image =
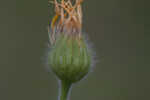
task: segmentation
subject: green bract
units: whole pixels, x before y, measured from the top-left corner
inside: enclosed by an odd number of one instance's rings
[[[83,38],[79,38],[78,36],[74,35],[70,35],[62,34],[61,36],[60,34],[58,38],[57,36],[57,39],[55,43],[52,47],[52,49],[49,54],[49,62],[50,66],[54,73],[58,76],[60,80],[67,80],[73,83],[78,81],[82,79],[89,71],[91,63],[91,56],[89,51],[88,50],[86,43]]]

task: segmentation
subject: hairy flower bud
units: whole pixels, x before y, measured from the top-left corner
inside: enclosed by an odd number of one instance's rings
[[[51,1],[55,6],[55,15],[51,21],[51,23],[49,27],[49,35],[51,50],[48,55],[48,63],[52,70],[56,75],[59,79],[61,83],[61,92],[59,100],[68,100],[68,94],[73,83],[80,81],[84,77],[88,74],[92,61],[91,53],[88,47],[86,41],[85,43],[85,38],[83,38],[82,29],[82,10],[81,3],[84,1],[82,0],[55,0]]]
[[[76,82],[82,79],[89,71],[91,63],[91,55],[89,51],[86,43],[83,37],[82,30],[82,11],[80,3],[81,5],[82,0],[76,0],[76,2],[74,6],[72,5],[70,0],[67,2],[63,0],[60,3],[55,0],[54,1],[56,14],[53,18],[50,29],[51,29],[51,33],[49,30],[50,36],[50,40],[52,48],[52,49],[49,54],[49,64],[54,73],[57,75],[60,80],[66,80],[72,83]]]
[[[52,69],[61,80],[67,80],[71,82],[76,82],[83,78],[88,72],[91,64],[91,59],[90,54],[87,47],[85,42],[83,38],[80,38],[74,35],[73,36],[71,35],[61,34],[63,35],[60,35],[52,49],[52,50],[49,54],[49,63]]]

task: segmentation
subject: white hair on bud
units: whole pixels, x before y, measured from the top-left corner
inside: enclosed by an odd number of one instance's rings
[[[83,80],[87,79],[87,78],[89,74],[89,73],[94,72],[94,69],[97,63],[98,62],[99,62],[98,56],[97,56],[95,48],[93,44],[90,40],[88,34],[86,32],[82,32],[82,35],[87,47],[89,54],[90,52],[91,60],[92,60],[91,63],[90,69],[87,75],[84,76],[79,82]]]

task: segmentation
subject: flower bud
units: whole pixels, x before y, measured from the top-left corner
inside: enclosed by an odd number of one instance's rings
[[[91,55],[88,48],[86,43],[83,37],[82,30],[82,13],[81,4],[83,0],[76,0],[75,4],[73,5],[72,6],[71,1],[65,2],[67,1],[63,0],[61,2],[57,2],[56,0],[53,3],[55,4],[55,8],[56,14],[53,18],[52,23],[51,21],[51,26],[50,28],[51,32],[49,32],[50,36],[50,41],[52,48],[50,52],[48,57],[49,59],[49,64],[52,70],[60,80],[66,80],[73,83],[78,81],[82,79],[89,71],[91,63]]]
[[[82,79],[89,71],[89,70],[91,63],[91,59],[90,54],[88,50],[87,46],[83,38],[80,38],[74,35],[70,35],[62,34],[64,35],[60,35],[52,49],[52,50],[49,54],[49,63],[52,69],[58,77],[62,80],[67,80],[71,82],[76,82]]]

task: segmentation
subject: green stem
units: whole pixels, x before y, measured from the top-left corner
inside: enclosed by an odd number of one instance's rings
[[[71,87],[71,84],[73,83],[63,80],[61,82],[61,91],[60,100],[67,100],[69,91]]]

